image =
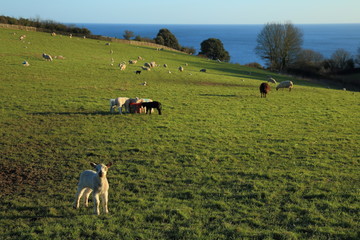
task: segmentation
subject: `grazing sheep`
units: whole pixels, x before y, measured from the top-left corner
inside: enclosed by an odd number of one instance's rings
[[[46,61],[53,61],[52,57],[49,55],[45,53],[43,53],[42,56]]]
[[[151,68],[151,64],[149,63],[144,63],[144,67]]]
[[[126,64],[121,63],[118,65],[121,71],[125,70],[126,68]]]
[[[107,215],[108,211],[108,194],[109,184],[106,176],[109,168],[111,167],[112,163],[106,165],[102,164],[90,163],[91,166],[96,169],[96,171],[90,170],[86,170],[81,173],[80,177],[73,207],[76,209],[78,209],[80,205],[80,199],[84,194],[84,201],[86,208],[88,205],[88,200],[89,196],[93,191],[94,210],[94,214],[100,215],[100,208],[99,210],[100,202],[100,198],[101,198],[103,210]]]
[[[167,68],[169,66],[166,64],[164,64],[163,67]]]
[[[30,64],[26,61],[24,61],[23,64],[23,66],[30,66]]]
[[[125,104],[125,112],[129,113],[129,109],[128,104],[129,98],[125,97],[119,97],[115,99],[110,99],[110,112],[112,113],[114,112],[114,108],[118,108],[120,114],[122,114],[122,108]]]
[[[158,111],[159,115],[161,115],[162,106],[160,102],[154,101],[152,102],[143,102],[142,101],[141,106],[146,108],[146,114],[151,114],[153,108],[156,108]]]
[[[140,56],[138,56],[138,60],[142,60],[144,59]]]
[[[21,35],[19,39],[20,40],[24,40],[26,37],[26,35]]]
[[[136,64],[137,62],[137,60],[129,60],[129,64]]]
[[[52,31],[51,36],[56,36],[56,34],[57,33],[53,32]]]
[[[69,38],[72,38],[72,34],[69,34]]]
[[[142,65],[142,70],[149,71],[151,70],[149,67],[143,66]]]
[[[141,71],[139,70],[134,72],[137,74],[141,74]]]
[[[262,83],[261,83],[260,87],[259,87],[261,95],[261,99],[262,97],[266,98],[266,94],[270,92],[270,88],[271,89],[269,84],[266,82]]]
[[[177,69],[181,72],[185,71],[183,70],[185,69],[181,66]]]
[[[143,86],[147,86],[147,82],[146,81],[143,83],[140,84]]]
[[[64,60],[66,58],[61,55],[58,56],[54,56],[55,60],[56,59]]]
[[[208,70],[204,69],[201,69],[200,72],[206,72]]]
[[[151,68],[152,68],[156,67],[156,63],[153,61],[154,62],[150,62],[150,64]]]
[[[129,108],[129,112],[132,113],[136,113],[136,111],[138,107],[138,105],[136,105],[142,101],[137,97],[135,98],[131,98],[126,101],[125,106],[128,110]]]
[[[105,43],[106,46],[110,46],[110,43]]]
[[[267,81],[268,82],[276,84],[277,83],[275,79],[271,77],[269,77]]]
[[[282,82],[281,82],[277,85],[276,90],[280,89],[281,88],[288,88],[290,92],[293,87],[293,82],[291,81],[284,81]]]

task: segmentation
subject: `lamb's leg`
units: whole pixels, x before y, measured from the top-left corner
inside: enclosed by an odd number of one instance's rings
[[[75,201],[73,207],[76,209],[78,209],[80,204],[80,200],[83,194],[86,189],[79,186],[75,197]]]
[[[90,188],[86,188],[85,192],[84,193],[84,203],[87,208],[88,206],[88,200],[90,193],[91,195],[92,189]]]
[[[101,195],[102,201],[103,210],[107,215],[109,211],[108,210],[108,192],[105,192],[105,193]]]
[[[94,209],[94,214],[99,215],[100,215],[99,205],[100,205],[99,193],[98,193],[94,191],[93,193]]]
[[[120,114],[122,114],[122,107],[119,107],[118,109]]]

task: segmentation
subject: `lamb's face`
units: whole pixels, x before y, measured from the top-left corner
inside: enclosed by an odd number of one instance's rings
[[[108,171],[108,167],[106,165],[102,164],[99,164],[95,166],[96,170],[96,171],[100,178],[105,177],[106,177],[107,171]]]

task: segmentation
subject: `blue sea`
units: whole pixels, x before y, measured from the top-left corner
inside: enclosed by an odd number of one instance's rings
[[[209,38],[217,38],[221,40],[225,49],[229,52],[231,57],[230,62],[244,64],[252,62],[257,62],[264,65],[264,61],[255,54],[256,41],[257,36],[265,25],[185,25],[133,24],[97,24],[83,23],[85,24],[74,24],[79,27],[84,27],[90,30],[92,34],[118,38],[123,38],[124,31],[127,30],[134,32],[134,36],[138,35],[142,37],[155,38],[160,29],[165,28],[169,29],[175,36],[178,40],[181,46],[196,48],[197,54],[200,50],[200,46],[201,42]],[[360,24],[305,24],[303,25],[296,25],[303,33],[303,48],[313,50],[323,54],[325,58],[329,58],[337,49],[342,48],[349,52],[350,54],[355,55],[360,47]]]

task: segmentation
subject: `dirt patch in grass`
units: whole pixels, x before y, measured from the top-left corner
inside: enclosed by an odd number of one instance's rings
[[[51,169],[47,169],[42,167],[36,166],[30,166],[6,165],[0,164],[0,189],[1,189],[0,193],[0,197],[8,195],[15,193],[21,193],[27,189],[31,189],[31,191],[38,190],[40,186],[43,186],[45,182],[49,180],[54,179],[54,175],[50,173]]]

